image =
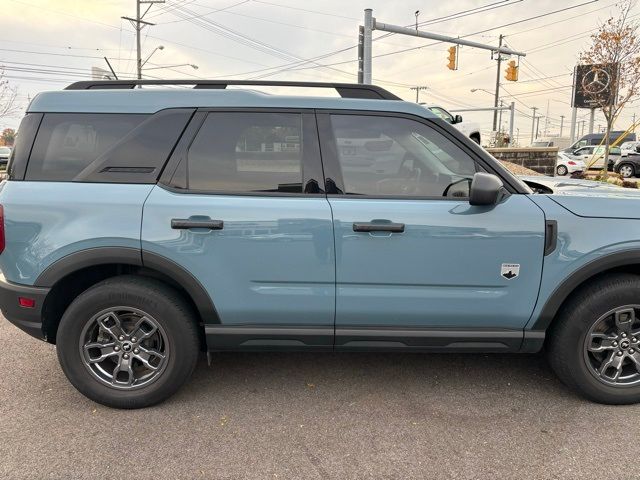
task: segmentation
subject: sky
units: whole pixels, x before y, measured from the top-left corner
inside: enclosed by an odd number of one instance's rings
[[[150,56],[143,75],[149,78],[214,78],[354,82],[357,78],[357,27],[363,23],[364,8],[371,8],[378,22],[405,26],[414,25],[419,10],[418,21],[427,23],[419,29],[496,46],[501,33],[507,46],[528,54],[520,59],[519,82],[504,80],[506,64],[501,67],[501,97],[505,103],[516,102],[515,126],[519,144],[529,144],[532,127],[532,107],[538,108],[540,136],[558,134],[564,115],[564,136],[568,136],[572,72],[581,52],[589,47],[590,37],[602,22],[616,13],[616,0],[459,0],[439,3],[433,0],[317,0],[313,2],[288,0],[169,0],[152,6],[144,19],[155,24],[142,31],[143,60]],[[108,68],[103,57],[107,57],[121,79],[135,75],[135,33],[131,24],[121,16],[135,16],[135,0],[1,0],[5,19],[0,34],[0,62],[6,80],[18,89],[21,112],[37,92],[61,89],[73,81],[90,79],[91,67]],[[420,92],[420,101],[453,109],[492,107],[497,67],[489,51],[462,46],[456,71],[446,68],[449,44],[374,31],[373,49],[373,81],[407,100],[415,101],[414,85],[428,87]],[[493,112],[465,112],[463,118],[480,123],[484,136],[491,131]],[[627,129],[639,103],[631,103],[621,114],[615,129]],[[18,126],[21,114],[0,120],[0,128]],[[587,131],[589,110],[578,110],[578,122],[585,120]],[[594,128],[604,124],[603,115],[597,114]],[[640,6],[633,9],[632,19],[640,18]],[[503,124],[507,129],[508,113],[504,113]]]

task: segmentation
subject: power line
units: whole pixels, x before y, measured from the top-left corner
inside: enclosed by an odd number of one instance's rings
[[[508,23],[461,36],[458,38],[465,38],[477,35],[498,29],[522,23],[552,15],[565,11],[573,9],[599,1],[600,0],[589,0],[589,1],[542,14]],[[444,42],[438,41],[425,45],[405,48],[400,50],[375,55],[371,58],[380,58],[406,52],[418,50],[443,43]],[[356,59],[319,65],[321,67],[328,67],[350,63],[358,61]],[[288,70],[290,68],[286,68],[277,73]],[[333,55],[334,51],[326,55],[328,56]],[[350,47],[346,49],[350,49],[356,47]],[[319,68],[317,67],[309,67],[312,68]]]
[[[360,20],[359,18],[351,17],[332,13],[296,7],[290,5],[286,5],[280,4],[273,2],[261,0],[253,0],[254,3],[256,3],[278,7],[283,8],[311,13],[338,18],[346,19],[351,20]]]

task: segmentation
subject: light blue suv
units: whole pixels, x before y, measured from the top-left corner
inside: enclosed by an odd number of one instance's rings
[[[55,344],[63,371],[79,392],[104,405],[125,408],[145,407],[166,399],[188,379],[200,350],[284,350],[454,352],[536,352],[545,347],[551,364],[564,383],[595,401],[614,404],[640,402],[640,197],[634,191],[581,181],[515,178],[485,151],[428,110],[372,85],[205,81],[116,81],[75,83],[63,91],[38,94],[21,124],[9,167],[9,179],[1,185],[0,304],[4,317],[33,336]],[[342,98],[270,95],[242,88],[226,89],[229,84],[334,88]],[[156,83],[195,88],[145,88]]]

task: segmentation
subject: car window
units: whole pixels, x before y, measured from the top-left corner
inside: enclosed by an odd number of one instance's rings
[[[454,118],[453,117],[450,113],[443,109],[439,107],[430,107],[430,110],[434,113],[439,117],[449,123],[453,123]]]
[[[302,115],[293,113],[265,113],[225,112],[209,114],[188,151],[188,188],[192,190],[238,193],[247,192],[269,192],[302,193],[302,166],[303,144]]]
[[[26,180],[72,181],[78,174],[148,117],[147,115],[133,114],[45,114],[40,126],[27,167]]]
[[[471,179],[476,171],[476,165],[472,158],[450,140],[435,130],[414,120],[385,116],[332,115],[331,120],[346,194],[380,196],[468,197]]]
[[[8,147],[0,147],[0,154],[6,155],[11,153],[11,149]]]

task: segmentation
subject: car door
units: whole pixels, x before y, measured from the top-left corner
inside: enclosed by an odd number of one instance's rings
[[[516,349],[522,340],[522,331],[533,310],[537,297],[543,257],[545,220],[542,211],[524,194],[508,194],[493,207],[471,206],[468,200],[470,182],[476,172],[489,169],[470,148],[449,132],[443,123],[385,114],[332,112],[317,114],[329,202],[332,208],[336,249],[336,348],[384,347]]]
[[[153,189],[145,204],[142,231],[143,262],[158,261],[156,257],[168,259],[187,271],[199,282],[212,300],[216,313],[204,319],[209,349],[284,347],[305,347],[332,348],[335,304],[335,267],[331,211],[320,184],[322,174],[314,112],[294,111],[213,111],[197,113],[170,160],[160,184]]]

